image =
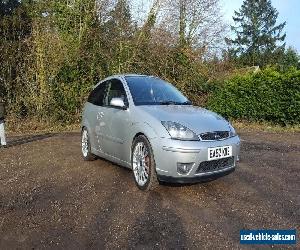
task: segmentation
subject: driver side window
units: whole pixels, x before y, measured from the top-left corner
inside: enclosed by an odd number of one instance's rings
[[[128,101],[125,90],[121,81],[117,79],[113,79],[109,81],[108,91],[104,100],[104,106],[110,106],[110,101],[111,103],[112,98],[121,98],[126,106],[128,106]]]

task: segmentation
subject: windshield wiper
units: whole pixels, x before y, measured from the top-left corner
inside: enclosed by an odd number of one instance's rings
[[[161,105],[190,105],[193,104],[189,101],[182,102],[168,101],[164,101],[159,103]]]
[[[159,103],[161,105],[175,105],[179,103],[172,101],[164,101]]]
[[[192,102],[190,101],[187,101],[180,103],[180,105],[192,105]]]

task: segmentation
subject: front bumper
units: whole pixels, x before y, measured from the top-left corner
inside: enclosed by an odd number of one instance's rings
[[[158,138],[151,140],[152,149],[153,149],[156,166],[156,170],[159,180],[167,182],[188,183],[193,183],[226,175],[234,171],[234,170],[237,165],[240,149],[240,138],[237,136],[223,140],[217,141],[183,141],[166,138]],[[215,147],[219,147],[222,146],[232,146],[233,165],[227,166],[223,168],[211,171],[199,172],[198,169],[200,163],[208,161],[208,148]],[[177,163],[193,163],[188,173],[182,174],[177,171]]]
[[[218,172],[218,171],[211,173],[207,175],[203,175],[191,177],[175,177],[163,175],[158,175],[158,177],[159,181],[163,182],[172,183],[189,184],[203,182],[214,180],[221,177],[225,176],[235,171],[235,167],[231,168],[228,168]]]

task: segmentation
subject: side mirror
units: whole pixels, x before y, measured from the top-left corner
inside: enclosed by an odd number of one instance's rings
[[[112,98],[110,102],[110,105],[114,107],[119,107],[117,108],[125,109],[127,108],[122,99],[123,98]]]

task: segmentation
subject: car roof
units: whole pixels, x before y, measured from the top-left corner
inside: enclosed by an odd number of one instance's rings
[[[107,77],[96,84],[93,88],[94,90],[100,83],[101,85],[101,83],[114,78],[118,78],[133,77],[149,77],[158,78],[155,76],[151,75],[135,74],[129,73],[127,74],[120,74],[112,75],[108,77]]]

